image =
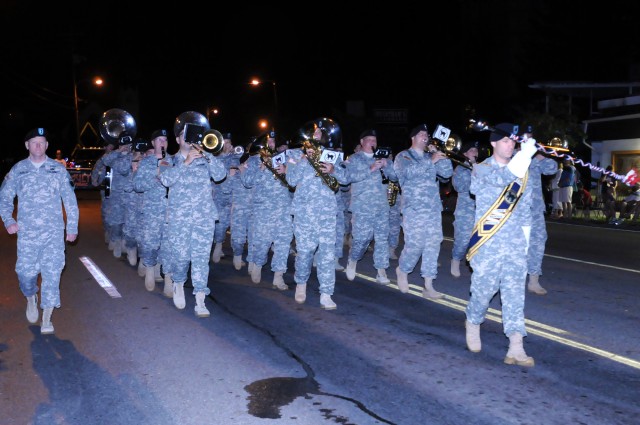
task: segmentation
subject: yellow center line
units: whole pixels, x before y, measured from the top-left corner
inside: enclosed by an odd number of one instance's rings
[[[585,351],[630,367],[640,370],[640,361],[626,357],[582,343],[572,340],[560,335],[570,335],[568,331],[528,319],[525,319],[527,333],[539,336],[570,347]],[[464,312],[468,301],[446,294],[443,299],[424,299],[453,309]],[[484,319],[493,321],[497,323],[502,323],[501,311],[490,307]],[[409,294],[422,298],[422,287],[414,284],[410,284]],[[375,283],[377,279],[358,273],[355,275],[367,281]],[[383,285],[400,290],[394,280],[391,284]],[[637,272],[635,269],[630,271]]]

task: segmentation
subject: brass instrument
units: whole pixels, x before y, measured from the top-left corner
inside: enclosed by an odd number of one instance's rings
[[[221,152],[224,146],[224,140],[222,135],[219,131],[210,128],[209,122],[204,115],[194,111],[186,111],[179,115],[174,122],[174,133],[176,137],[184,130],[184,140],[188,143],[195,149],[202,154],[207,163],[212,161],[208,154],[216,155]]]
[[[431,138],[429,140],[429,144],[427,144],[426,149],[429,153],[433,153],[438,150],[444,153],[451,161],[471,170],[472,166],[467,158],[462,155],[458,154],[462,146],[462,140],[457,134],[451,134],[444,143],[439,140]]]
[[[257,153],[260,157],[261,161],[265,166],[274,176],[274,178],[278,179],[289,191],[293,192],[295,189],[289,185],[284,175],[279,173],[272,165],[272,158],[275,152],[274,150],[269,147],[267,143],[268,133],[257,138],[253,141],[251,146],[250,153]]]
[[[398,195],[400,191],[400,187],[398,183],[397,182],[389,181],[387,184],[387,197],[389,206],[393,206],[396,204],[397,198]]]
[[[104,112],[101,117],[99,124],[100,135],[105,143],[120,146],[131,143],[136,135],[137,131],[136,121],[130,113],[122,109],[113,108]],[[105,198],[109,198],[112,185],[113,171],[110,166],[105,167],[104,190],[104,194]]]
[[[324,148],[341,148],[342,144],[340,127],[332,119],[326,118],[321,118],[308,122],[299,130],[299,143],[310,164],[316,172],[316,176],[321,177],[324,184],[334,192],[339,191],[339,183],[334,176],[324,173],[321,168],[320,158]],[[314,136],[319,129],[321,133],[320,139],[315,139]],[[310,157],[307,153],[308,150],[313,150],[313,153]]]
[[[242,156],[243,155],[245,151],[243,147],[239,145],[235,147],[234,148],[233,153],[238,156]]]

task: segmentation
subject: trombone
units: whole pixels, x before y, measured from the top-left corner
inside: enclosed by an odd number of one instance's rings
[[[462,140],[457,134],[451,134],[444,143],[437,139],[429,138],[429,142],[426,147],[426,151],[433,153],[436,151],[442,151],[452,162],[471,170],[472,166],[468,159],[462,155],[458,153],[462,146]]]

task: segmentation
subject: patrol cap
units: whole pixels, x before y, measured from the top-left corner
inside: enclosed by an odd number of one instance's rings
[[[35,137],[44,137],[48,140],[49,136],[49,132],[45,129],[41,127],[40,127],[30,130],[25,136],[24,142],[25,140],[25,142]]]
[[[478,141],[475,141],[471,142],[465,142],[462,146],[460,150],[460,153],[463,154],[473,148],[479,149],[479,143]]]
[[[168,133],[166,129],[157,129],[159,130],[155,130],[151,135],[150,140],[152,141],[158,137],[163,137],[161,136],[168,137]]]
[[[501,123],[496,125],[492,131],[490,137],[490,142],[495,142],[500,140],[505,137],[510,137],[517,135],[519,131],[519,126],[511,123]]]
[[[419,132],[424,131],[428,133],[428,128],[426,124],[420,124],[412,129],[409,134],[409,137],[413,137],[417,135]]]

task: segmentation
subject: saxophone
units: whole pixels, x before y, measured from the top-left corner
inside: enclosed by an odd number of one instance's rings
[[[304,152],[308,159],[309,163],[314,169],[316,172],[316,176],[321,177],[324,184],[328,187],[334,192],[337,192],[339,189],[339,183],[335,177],[325,173],[322,171],[319,160],[322,153],[322,147],[317,143],[315,143],[311,140],[304,140],[302,143],[302,148]],[[306,152],[311,149],[314,153],[310,157]]]
[[[394,206],[396,203],[398,194],[399,194],[400,189],[399,184],[395,182],[389,181],[387,185],[387,197],[389,206]]]
[[[290,186],[286,180],[286,178],[283,174],[279,174],[276,169],[273,168],[272,163],[272,158],[274,151],[267,146],[263,146],[259,151],[259,154],[262,162],[265,166],[274,176],[274,178],[278,179],[285,187],[292,191],[295,189]]]

